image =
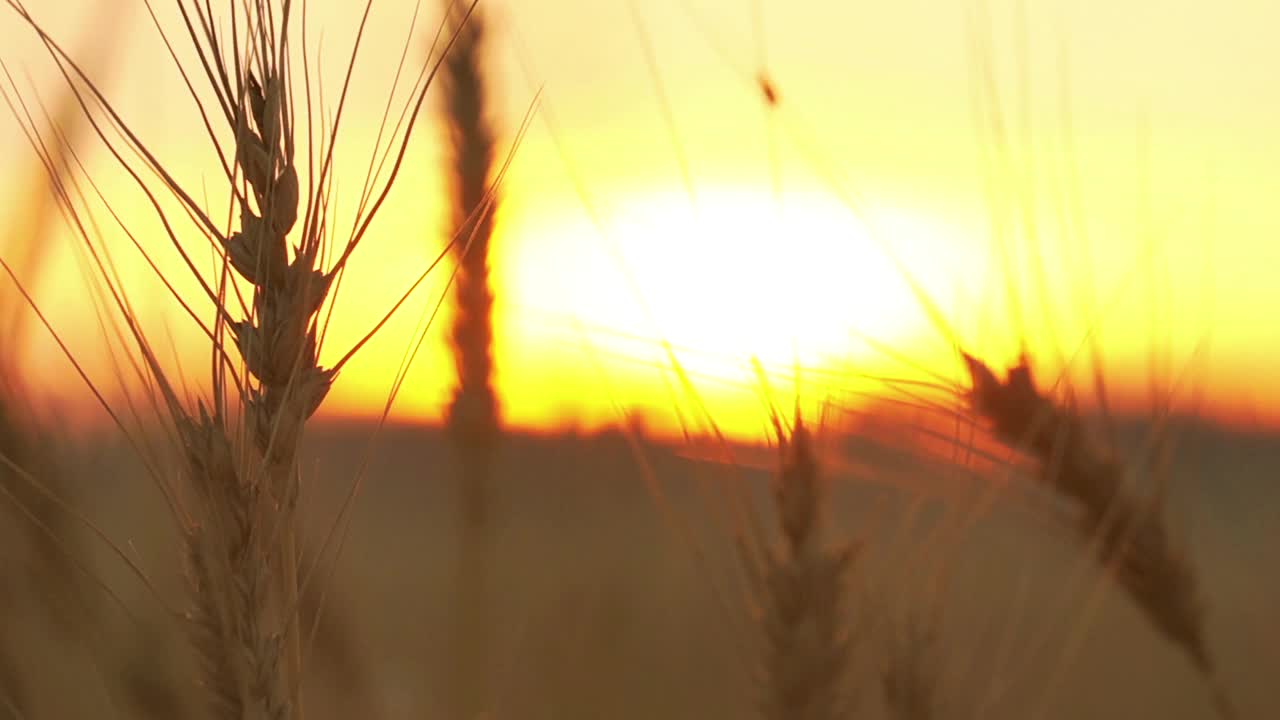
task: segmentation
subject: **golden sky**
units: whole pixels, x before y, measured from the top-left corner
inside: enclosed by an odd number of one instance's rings
[[[926,370],[960,381],[960,368],[890,257],[920,283],[966,346],[998,364],[1014,359],[1023,336],[1048,378],[1065,357],[1073,379],[1088,384],[1087,336],[1095,334],[1117,397],[1141,408],[1153,360],[1158,376],[1179,382],[1178,404],[1188,405],[1202,388],[1207,413],[1236,420],[1280,420],[1280,324],[1274,321],[1280,260],[1280,52],[1273,41],[1280,10],[1276,2],[904,1],[888,3],[766,0],[483,0],[490,22],[497,122],[504,151],[539,88],[542,102],[507,179],[492,255],[496,299],[498,381],[507,420],[520,426],[595,425],[615,421],[619,407],[639,408],[670,429],[672,408],[697,416],[662,347],[666,340],[717,421],[734,434],[754,434],[765,420],[751,358],[763,363],[780,398],[800,383],[803,401],[855,407],[865,393],[887,392],[882,377],[920,379]],[[90,67],[140,136],[194,188],[217,201],[211,149],[141,3],[123,1],[104,16],[92,0],[28,2],[53,34],[87,56],[93,38],[113,37],[114,61],[95,60]],[[443,244],[443,134],[431,118],[413,143],[406,173],[343,284],[321,359],[339,358],[416,277]],[[414,4],[377,0],[345,127],[339,188],[358,190]],[[439,272],[342,374],[327,404],[330,413],[378,414],[396,370],[445,288],[448,270]],[[105,387],[114,383],[69,233],[48,238],[52,263],[34,283],[42,308]],[[116,237],[117,259],[146,320],[195,388],[208,353],[132,249]],[[445,305],[414,362],[392,414],[436,418],[453,382]],[[31,34],[8,9],[0,13],[0,52],[25,98],[54,102],[59,86]],[[140,196],[87,140],[82,146],[91,173],[165,268],[181,271]],[[312,46],[324,38],[323,78],[335,97],[358,3],[312,0]],[[34,383],[66,404],[85,394],[38,327],[29,330],[25,359]],[[30,190],[33,157],[11,116],[0,117],[4,196],[13,205]],[[429,1],[411,49],[420,63],[439,8]],[[763,71],[779,91],[779,106],[767,108],[756,80]],[[167,1],[160,20],[176,31]]]

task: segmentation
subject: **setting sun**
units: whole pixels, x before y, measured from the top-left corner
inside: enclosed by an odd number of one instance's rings
[[[500,367],[504,374],[519,362],[548,362],[570,349],[556,344],[589,343],[600,356],[660,371],[669,363],[661,345],[668,342],[688,371],[735,384],[750,382],[753,357],[767,366],[830,370],[876,359],[864,339],[902,346],[927,329],[906,284],[849,209],[824,196],[777,199],[765,191],[723,190],[702,192],[694,198],[678,193],[658,193],[629,198],[597,226],[570,229],[556,225],[510,228],[504,255],[508,262],[497,276],[508,297],[499,307],[504,350]],[[918,245],[941,248],[941,238],[920,235],[909,239]],[[521,395],[521,382],[510,382],[508,391]]]

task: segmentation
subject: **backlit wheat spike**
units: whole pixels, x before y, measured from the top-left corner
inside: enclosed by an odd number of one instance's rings
[[[1053,491],[1072,502],[1080,512],[1080,532],[1084,538],[1096,541],[1097,558],[1159,632],[1184,651],[1211,686],[1218,709],[1224,717],[1234,717],[1230,702],[1214,677],[1214,668],[1205,636],[1205,605],[1195,570],[1185,552],[1175,544],[1165,524],[1162,506],[1136,497],[1124,487],[1127,469],[1122,460],[1108,456],[1089,438],[1080,419],[1038,392],[1026,359],[1010,370],[1003,383],[985,364],[968,354],[964,355],[973,382],[971,400],[974,410],[990,422],[997,437],[1010,447],[1027,450],[1038,462],[1040,477]]]
[[[760,620],[765,643],[761,696],[761,715],[768,720],[828,720],[844,716],[846,701],[843,691],[846,671],[850,662],[849,639],[843,619],[845,609],[844,584],[854,556],[853,547],[824,547],[822,537],[822,488],[808,430],[798,421],[789,439],[781,435],[781,466],[774,488],[774,499],[783,541],[761,558],[744,557],[749,577],[755,578],[763,609]]]
[[[474,13],[458,29],[457,42],[444,64],[445,116],[452,145],[451,172],[452,214],[458,270],[455,280],[456,313],[452,335],[458,381],[446,417],[459,459],[461,490],[466,521],[476,526],[483,523],[486,513],[485,497],[498,431],[498,404],[493,384],[492,319],[493,296],[489,276],[489,250],[497,199],[491,187],[495,161],[495,140],[489,120],[490,104],[484,72],[485,30],[480,13]],[[461,22],[463,6],[450,2],[452,22]]]
[[[255,532],[254,508],[261,503],[261,487],[248,484],[239,472],[223,430],[204,415],[188,422],[181,428],[187,451],[187,470],[196,495],[199,516],[187,527],[188,575],[196,602],[189,614],[190,630],[203,667],[203,682],[216,717],[274,720],[291,717],[288,685],[280,673],[281,635],[266,628],[263,610],[271,593],[271,555],[261,532]]]

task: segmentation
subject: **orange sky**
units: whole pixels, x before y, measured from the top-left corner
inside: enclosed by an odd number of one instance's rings
[[[781,399],[793,388],[798,365],[804,401],[855,405],[860,393],[886,391],[875,376],[923,377],[883,349],[953,379],[960,371],[885,252],[894,253],[940,307],[965,344],[999,364],[1015,356],[1019,335],[996,238],[1005,237],[1011,250],[1021,322],[1037,359],[1052,367],[1063,350],[1082,382],[1088,372],[1083,337],[1096,331],[1118,394],[1142,402],[1151,354],[1204,389],[1211,414],[1280,420],[1280,374],[1272,372],[1280,343],[1274,275],[1280,267],[1280,85],[1275,82],[1280,7],[1271,2],[1099,2],[1079,0],[1029,3],[1023,36],[1016,2],[991,2],[984,21],[978,3],[912,0],[890,3],[683,0],[484,2],[493,26],[493,67],[504,147],[540,86],[543,111],[515,156],[493,250],[499,383],[508,420],[522,426],[611,423],[621,405],[668,417],[674,404],[693,415],[660,344],[668,340],[718,422],[736,434],[753,434],[765,421],[750,360],[759,357]],[[412,147],[410,167],[347,278],[326,343],[325,360],[340,357],[441,247],[442,132],[428,123]],[[119,57],[105,85],[142,136],[196,188],[213,174],[208,143],[190,129],[192,108],[140,8],[119,12]],[[345,135],[341,183],[358,186],[413,4],[378,1]],[[330,397],[328,412],[376,414],[421,319],[440,297],[448,272],[441,272],[345,371]],[[104,385],[112,384],[69,234],[51,239],[54,261],[36,285],[42,306]],[[116,256],[153,331],[172,334],[175,361],[196,385],[206,354],[131,249],[118,241]],[[453,381],[443,315],[428,333],[394,413],[436,418]],[[7,9],[0,13],[1,53],[28,99],[56,97],[57,84],[27,31]],[[25,355],[34,382],[65,402],[85,395],[37,328]],[[164,248],[141,199],[97,151],[89,164],[131,226]],[[89,0],[29,4],[72,48],[101,23]],[[350,41],[352,2],[313,2],[314,30],[336,56]],[[9,116],[0,117],[0,146],[9,158],[2,197],[20,198],[31,155]],[[984,61],[974,47],[987,47],[1009,144],[1006,154],[995,151],[980,112]],[[765,67],[783,101],[768,112],[754,79]],[[1069,82],[1074,132],[1064,132],[1062,97]],[[1080,312],[1089,286],[1098,299],[1094,318]],[[1067,192],[1071,157],[1078,165],[1078,195]],[[174,252],[159,250],[160,261],[178,273]],[[325,81],[337,88],[337,66],[325,68]]]

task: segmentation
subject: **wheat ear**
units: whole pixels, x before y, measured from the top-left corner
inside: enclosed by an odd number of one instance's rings
[[[1185,652],[1212,691],[1216,708],[1223,717],[1234,717],[1233,706],[1214,676],[1214,667],[1205,635],[1205,606],[1196,572],[1186,554],[1170,536],[1159,501],[1140,499],[1125,488],[1126,466],[1120,459],[1108,456],[1089,436],[1077,415],[1038,392],[1026,359],[1011,369],[1003,382],[983,363],[967,353],[964,357],[973,382],[971,399],[974,410],[991,424],[997,438],[1009,446],[1026,450],[1038,461],[1040,478],[1056,493],[1071,501],[1080,512],[1080,534],[1095,542],[1097,558],[1159,632]]]
[[[475,526],[484,522],[492,453],[497,434],[497,398],[492,383],[492,316],[493,296],[489,280],[489,252],[497,196],[490,186],[495,163],[495,136],[488,120],[489,102],[483,67],[485,28],[479,11],[463,22],[463,7],[454,1],[449,3],[451,19],[458,26],[456,43],[444,62],[445,116],[452,145],[452,210],[458,271],[455,280],[456,313],[452,335],[458,382],[447,414],[448,424],[460,462],[461,491],[466,521]]]
[[[852,546],[828,547],[822,543],[822,487],[808,429],[799,420],[788,438],[779,426],[781,464],[774,486],[774,499],[782,533],[781,543],[757,555],[743,550],[743,558],[762,604],[760,619],[765,645],[762,672],[761,715],[768,720],[828,720],[844,716],[846,701],[843,691],[845,674],[850,662],[849,641],[843,618],[845,610],[845,582],[854,554]]]
[[[274,548],[263,532],[258,510],[270,512],[261,486],[248,481],[240,471],[223,428],[202,411],[201,417],[178,422],[186,449],[188,479],[196,496],[195,517],[186,528],[189,569],[188,577],[195,603],[188,616],[188,627],[203,667],[202,679],[216,717],[273,720],[296,717],[290,702],[290,683],[279,669],[283,634],[272,626],[265,610],[271,604]]]
[[[193,101],[227,178],[237,229],[229,236],[127,123],[97,85],[18,0],[2,0],[35,32],[66,80],[99,139],[151,203],[164,232],[215,310],[216,321],[210,328],[163,274],[165,286],[212,342],[212,403],[192,412],[170,383],[101,244],[82,222],[76,227],[151,379],[148,389],[170,418],[182,445],[185,478],[196,499],[186,504],[170,481],[159,483],[185,536],[194,598],[190,626],[206,670],[204,678],[222,717],[293,718],[302,717],[297,508],[300,490],[296,458],[303,426],[327,395],[337,368],[350,359],[400,306],[399,302],[329,370],[317,364],[319,315],[334,277],[343,269],[395,185],[439,61],[427,62],[407,91],[400,117],[385,144],[374,148],[362,198],[347,241],[325,272],[319,266],[335,229],[330,215],[340,121],[372,4],[367,5],[356,30],[336,111],[322,129],[316,126],[323,98],[307,47],[292,52],[292,35],[294,5],[306,12],[307,4],[284,0],[249,0],[219,3],[231,17],[216,17],[213,1],[173,0],[196,62],[184,68],[170,33],[157,21],[157,29]],[[178,230],[177,216],[160,203],[158,188],[169,193],[198,231],[215,243],[225,261],[214,283],[199,269]],[[309,177],[304,195],[295,161],[296,135],[303,140]],[[218,117],[231,128],[230,148],[212,125]],[[305,107],[304,132],[295,133],[296,107]],[[294,244],[287,242],[296,223],[302,226]],[[239,364],[229,356],[232,341],[240,354]],[[252,289],[251,303],[240,299],[245,286]],[[450,36],[441,55],[447,55],[456,38]],[[302,69],[302,81],[293,82],[295,67]]]
[[[937,648],[936,627],[917,615],[910,615],[892,640],[888,657],[881,673],[881,691],[890,718],[894,720],[928,720],[938,716],[938,670],[936,666],[936,652]]]

